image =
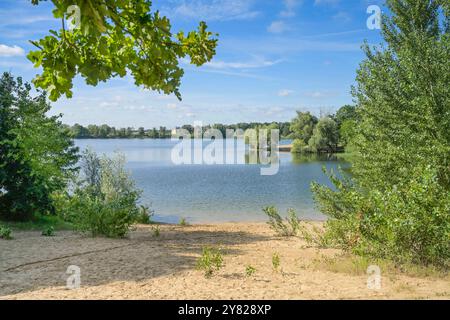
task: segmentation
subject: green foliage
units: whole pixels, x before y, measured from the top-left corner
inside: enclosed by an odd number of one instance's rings
[[[64,94],[69,98],[72,97],[73,78],[78,74],[91,86],[117,76],[124,77],[130,71],[136,85],[168,94],[174,93],[181,100],[179,88],[184,71],[179,65],[181,59],[189,55],[191,64],[199,66],[211,60],[215,53],[217,41],[207,29],[206,22],[200,22],[197,31],[192,31],[186,34],[182,31],[174,35],[168,18],[160,15],[159,11],[151,12],[151,2],[147,0],[124,1],[106,0],[93,4],[89,1],[79,0],[66,0],[60,1],[52,0],[55,7],[53,14],[56,19],[61,19],[61,30],[50,30],[48,35],[37,41],[31,41],[39,50],[29,52],[28,58],[36,68],[41,67],[44,71],[33,80],[35,86],[50,91],[50,99],[54,101]],[[74,16],[67,8],[76,4],[80,10],[80,25],[70,30],[65,24],[64,20]],[[33,4],[38,4],[40,0],[32,0]]]
[[[75,165],[78,159],[77,153],[78,149],[73,146],[73,142],[59,120],[60,116],[47,117],[46,113],[51,109],[46,100],[46,94],[38,92],[36,97],[31,97],[31,85],[22,82],[21,78],[14,79],[10,74],[4,73],[0,80],[0,215],[3,220],[32,220],[33,215],[54,213],[54,207],[51,194],[65,188],[71,176],[76,170]]]
[[[281,260],[279,255],[276,251],[274,254],[273,252],[272,259],[272,266],[274,271],[278,271],[281,263]]]
[[[205,277],[211,277],[215,271],[219,271],[223,265],[223,259],[221,250],[217,248],[207,247],[202,248],[202,254],[197,261],[197,269],[204,271]]]
[[[9,227],[0,225],[0,239],[11,240],[12,238],[12,234],[11,229]]]
[[[80,181],[75,185],[73,194],[60,196],[57,201],[59,213],[66,219],[73,222],[75,229],[84,232],[90,232],[93,236],[102,235],[109,237],[122,237],[126,236],[131,225],[135,223],[143,209],[137,205],[141,192],[136,188],[128,173],[124,168],[125,160],[123,156],[118,153],[114,158],[100,157],[90,150],[86,150],[83,155],[82,160],[82,176]]]
[[[184,217],[180,219],[179,225],[181,226],[185,226],[189,225],[189,224],[185,218]]]
[[[313,131],[313,134],[308,144],[311,149],[320,152],[333,152],[337,150],[339,139],[339,134],[338,127],[335,121],[328,117],[326,117],[319,120]]]
[[[295,154],[310,153],[312,153],[312,148],[306,144],[303,140],[299,139],[295,139],[292,144],[292,147],[291,152]]]
[[[367,58],[358,70],[357,85],[352,91],[358,103],[357,112],[360,118],[352,142],[355,152],[352,162],[352,179],[338,178],[331,172],[330,176],[335,188],[313,184],[313,192],[322,212],[331,217],[326,224],[326,233],[335,245],[363,255],[389,259],[404,263],[431,264],[448,268],[450,257],[450,134],[450,74],[449,53],[450,43],[448,6],[443,12],[441,22],[439,11],[446,2],[421,0],[391,1],[387,2],[393,17],[384,17],[382,32],[387,45],[377,48],[364,47]]]
[[[156,238],[160,236],[160,229],[159,225],[155,225],[157,226],[153,226],[152,229],[153,233],[153,237],[157,237]]]
[[[345,105],[340,108],[337,111],[333,117],[334,120],[338,126],[339,128],[345,122],[350,120],[357,121],[358,118],[356,106],[350,105]]]
[[[289,208],[287,218],[284,220],[280,215],[275,207],[272,206],[270,207],[263,208],[263,212],[267,215],[269,219],[268,223],[272,230],[276,232],[277,235],[287,237],[293,236],[297,235],[299,228],[299,220],[294,210]]]
[[[68,222],[63,220],[62,217],[55,215],[49,216],[51,215],[43,215],[37,214],[33,216],[32,220],[24,221],[1,221],[0,223],[7,226],[13,230],[24,230],[41,231],[51,226],[52,226],[57,230],[73,230],[73,225]]]
[[[345,120],[341,125],[339,130],[340,142],[345,146],[349,145],[353,139],[356,135],[356,130],[357,124],[356,120]]]
[[[318,118],[310,114],[310,112],[303,112],[297,111],[297,116],[293,119],[291,123],[290,130],[293,132],[292,137],[295,139],[300,139],[306,144],[308,144],[311,137],[312,137],[314,128],[318,122]]]
[[[46,228],[41,232],[42,236],[51,237],[55,235],[54,228],[53,226],[50,226]]]
[[[143,224],[152,224],[151,216],[152,217],[154,213],[148,206],[141,205],[140,207],[139,205],[139,211],[136,217],[136,223]]]
[[[250,265],[247,265],[245,271],[247,277],[250,277],[256,273],[256,268]]]
[[[131,138],[154,138],[164,139],[171,138],[171,131],[163,126],[156,128],[149,129],[141,128],[136,129],[131,127],[123,128],[117,128],[103,124],[99,126],[97,125],[93,125],[83,126],[79,124],[75,124],[72,126],[65,126],[73,138],[80,139],[88,139],[92,138],[99,139],[109,139],[122,138],[126,139]],[[226,139],[226,129],[234,130],[239,129],[245,130],[250,129],[267,128],[271,128],[280,130],[281,137],[289,137],[291,133],[290,128],[290,122],[267,122],[263,123],[255,122],[250,123],[222,124],[205,125],[203,128],[204,131],[211,128],[219,130]],[[185,124],[180,128],[187,130],[193,137],[194,126]]]

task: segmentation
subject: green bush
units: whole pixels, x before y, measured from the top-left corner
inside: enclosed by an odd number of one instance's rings
[[[436,183],[437,176],[433,169],[429,168],[423,171],[412,172],[410,180],[394,186],[383,192],[373,191],[362,195],[353,185],[331,176],[332,180],[335,184],[336,190],[313,184],[314,193],[322,212],[331,217],[325,224],[325,232],[323,236],[329,245],[352,251],[358,254],[393,260],[400,263],[408,263],[431,264],[449,267],[450,251],[450,243],[449,239],[450,229],[449,215],[450,211],[450,195],[443,187]]]
[[[188,226],[189,224],[186,219],[186,217],[185,219],[184,217],[180,219],[179,224],[181,226]]]
[[[302,153],[306,150],[303,149],[308,146],[306,144],[303,140],[299,139],[295,139],[292,144],[292,147],[291,152],[294,153]]]
[[[46,228],[41,232],[42,236],[51,237],[55,235],[54,231],[54,227],[52,226],[50,226]]]
[[[143,224],[152,224],[152,222],[151,218],[153,215],[153,211],[147,206],[142,205],[139,207],[139,211],[136,218],[136,223]]]
[[[4,73],[0,78],[0,219],[10,221],[31,221],[36,215],[46,215],[54,213],[54,206],[51,196],[53,192],[64,190],[72,173],[76,168],[78,150],[75,146],[67,131],[59,120],[60,116],[47,116],[50,106],[47,101],[45,93],[38,91],[37,96],[32,96],[32,87],[19,77],[15,79],[8,73]]]
[[[256,272],[256,268],[250,265],[247,265],[245,270],[246,276],[250,277],[251,276],[255,274]]]
[[[75,229],[82,232],[89,232],[94,236],[101,235],[109,237],[125,237],[129,231],[131,225],[135,223],[138,219],[142,219],[143,207],[139,207],[138,202],[141,192],[135,187],[134,182],[130,177],[128,172],[124,169],[125,159],[122,155],[118,154],[114,158],[98,157],[93,151],[87,150],[83,153],[82,162],[82,179],[75,184],[73,195],[58,195],[57,200],[59,213],[74,224]]]
[[[157,224],[156,226],[153,226],[152,229],[153,233],[153,237],[157,237],[156,238],[160,236],[160,228]]]
[[[10,240],[12,239],[12,235],[11,229],[5,226],[1,226],[0,224],[0,239]]]
[[[209,277],[213,275],[214,271],[218,271],[223,265],[223,259],[222,254],[220,249],[209,247],[204,247],[202,250],[202,255],[197,261],[197,269],[204,271],[205,277]]]
[[[272,266],[274,271],[278,271],[281,263],[279,254],[277,253],[273,253],[272,258]]]
[[[292,209],[288,209],[288,215],[285,220],[281,217],[275,207],[271,206],[272,207],[267,207],[263,209],[263,212],[269,217],[269,221],[267,222],[271,228],[273,230],[280,236],[290,237],[291,236],[295,236],[298,234],[300,223],[299,225],[299,220],[294,210]]]

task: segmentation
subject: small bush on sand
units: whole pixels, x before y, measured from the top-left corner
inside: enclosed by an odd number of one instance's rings
[[[250,265],[247,265],[245,270],[246,276],[250,277],[256,273],[256,268]]]
[[[160,235],[160,227],[157,225],[152,227],[153,235],[155,237],[159,237]]]
[[[82,176],[80,180],[75,183],[74,190],[71,195],[66,195],[58,198],[58,204],[57,208],[61,216],[73,222],[75,229],[84,232],[89,232],[94,236],[101,235],[109,237],[125,237],[129,231],[132,224],[136,223],[140,213],[142,214],[142,208],[137,205],[141,192],[135,186],[134,182],[130,177],[129,173],[125,169],[125,157],[119,154],[112,158],[104,157],[99,157],[94,151],[86,150],[83,155],[81,164],[82,172]]]
[[[186,217],[185,219],[184,217],[180,219],[179,225],[181,226],[185,226],[189,225],[189,224],[186,219]]]
[[[275,207],[271,206],[272,207],[267,207],[263,209],[264,213],[269,217],[269,221],[267,223],[270,225],[271,229],[275,231],[279,236],[283,236],[287,237],[294,236],[298,234],[300,225],[298,217],[293,209],[289,209],[287,218],[285,219],[282,218]]]
[[[152,217],[154,213],[148,206],[141,205],[139,208],[139,211],[136,217],[136,223],[143,224],[152,224],[151,216]]]
[[[0,239],[10,240],[12,239],[12,235],[11,229],[5,226],[1,226],[0,224]]]
[[[202,250],[202,255],[197,261],[197,269],[205,271],[204,272],[205,277],[211,277],[215,271],[218,271],[223,265],[223,259],[221,250],[216,248],[208,247],[204,247]]]
[[[41,234],[42,236],[51,237],[55,235],[54,228],[53,226],[49,226],[47,227],[43,230]]]
[[[272,266],[274,271],[278,271],[280,266],[281,260],[280,262],[280,257],[278,253],[273,253],[272,258]]]

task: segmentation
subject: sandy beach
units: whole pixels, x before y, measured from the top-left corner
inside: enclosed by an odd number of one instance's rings
[[[332,270],[330,261],[343,254],[338,250],[308,247],[302,238],[280,238],[264,223],[225,223],[218,224],[182,226],[174,225],[160,225],[160,237],[155,237],[151,226],[138,226],[127,239],[90,238],[70,231],[58,231],[55,237],[42,237],[40,232],[24,231],[14,233],[15,240],[0,240],[0,299],[367,299],[450,299],[450,276],[420,276],[382,270],[381,290],[367,289],[367,276],[365,270],[342,269]],[[201,270],[196,270],[196,262],[205,246],[221,247],[225,265],[210,278],[206,278]],[[81,288],[71,290],[66,288],[67,268],[71,265],[79,266],[81,271]],[[278,271],[273,270],[271,256],[277,252],[280,258],[280,267]],[[245,270],[250,265],[257,270],[249,277]]]

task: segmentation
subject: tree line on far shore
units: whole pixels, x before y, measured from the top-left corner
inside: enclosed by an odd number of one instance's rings
[[[297,153],[304,152],[330,152],[328,153],[343,151],[351,137],[357,118],[355,107],[350,105],[344,105],[334,114],[319,118],[308,112],[297,111],[297,115],[292,121],[282,122],[256,122],[229,124],[222,124],[204,125],[203,130],[212,128],[220,131],[225,138],[227,130],[268,129],[279,129],[281,139],[294,139],[294,144],[293,152]],[[112,139],[117,138],[121,139],[136,138],[167,139],[172,137],[171,130],[164,126],[157,128],[147,129],[143,127],[136,128],[132,127],[118,128],[106,124],[85,126],[78,124],[71,126],[65,125],[74,139]],[[193,137],[194,133],[194,126],[187,124],[177,128],[186,129]]]

